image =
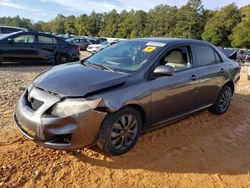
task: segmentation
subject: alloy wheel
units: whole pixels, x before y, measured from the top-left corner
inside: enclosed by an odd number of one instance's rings
[[[116,149],[117,150],[121,150],[128,147],[133,144],[133,142],[136,137],[138,130],[138,122],[135,116],[134,116],[130,114],[126,114],[128,115],[124,115],[119,118],[112,127],[111,132],[110,138],[112,147]]]

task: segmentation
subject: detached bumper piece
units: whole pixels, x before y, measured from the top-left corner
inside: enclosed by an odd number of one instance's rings
[[[93,110],[89,110],[85,112],[62,118],[46,114],[47,110],[60,100],[59,98],[36,88],[29,93],[26,90],[19,100],[16,107],[14,115],[14,121],[17,127],[23,135],[37,143],[42,146],[51,148],[58,149],[70,150],[77,149],[91,145],[95,143],[102,122],[106,115],[106,113]],[[37,100],[42,101],[41,106],[34,109],[28,100],[33,97]],[[32,92],[34,93],[32,96]]]

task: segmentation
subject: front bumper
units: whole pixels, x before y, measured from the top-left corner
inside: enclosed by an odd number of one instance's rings
[[[37,110],[33,110],[29,104],[27,100],[27,91],[25,91],[18,101],[14,114],[14,121],[18,129],[29,139],[43,146],[56,149],[62,149],[69,150],[76,149],[88,146],[94,144],[96,140],[101,124],[107,113],[93,110],[89,110],[85,112],[62,118],[46,114],[46,111],[57,102],[60,100],[56,97],[35,88],[36,97],[39,101],[44,101],[44,104]]]

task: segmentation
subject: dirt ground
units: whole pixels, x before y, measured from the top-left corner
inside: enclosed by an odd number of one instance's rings
[[[179,122],[141,136],[137,144],[131,151],[124,155],[116,157],[111,157],[103,155],[96,147],[70,152],[60,151],[43,148],[28,140],[17,131],[12,120],[13,109],[16,101],[24,88],[39,72],[31,72],[0,70],[0,187],[120,187],[216,187],[250,187],[250,81],[247,81],[246,74],[246,68],[242,69],[241,79],[238,85],[229,110],[224,116],[215,116],[206,111],[199,113]]]

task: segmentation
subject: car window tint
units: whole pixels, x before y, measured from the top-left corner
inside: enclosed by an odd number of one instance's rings
[[[16,37],[14,37],[14,43],[34,43],[35,41],[35,36],[33,35],[20,35]]]
[[[160,65],[168,65],[173,67],[175,71],[186,69],[193,67],[193,65],[191,61],[190,50],[191,52],[190,47],[177,47],[179,48],[170,49],[172,50],[168,51],[160,61]]]
[[[214,51],[211,47],[206,46],[202,46],[201,45],[197,46],[194,46],[194,50],[196,58],[196,60],[199,66],[208,65],[216,63]]]
[[[38,37],[38,41],[39,43],[48,44],[55,44],[56,42],[56,40],[52,37],[43,36],[39,35]]]

